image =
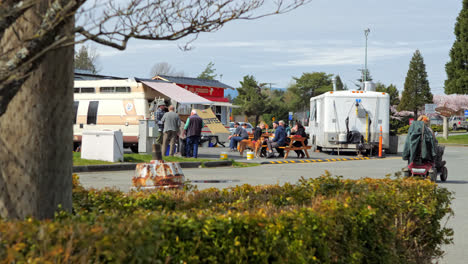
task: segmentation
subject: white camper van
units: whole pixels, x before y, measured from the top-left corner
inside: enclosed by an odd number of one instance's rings
[[[80,144],[83,131],[90,130],[121,130],[123,134],[124,144],[127,147],[132,147],[137,149],[139,127],[139,120],[145,119],[150,117],[148,100],[154,100],[154,94],[145,94],[143,85],[132,79],[123,79],[121,80],[99,80],[75,81],[74,87],[74,139],[75,145]]]
[[[177,111],[181,117],[189,115],[192,108],[203,109],[207,105],[211,105],[212,102],[180,87],[175,84],[167,82],[154,80],[116,79],[101,79],[97,80],[75,80],[74,85],[74,150],[81,142],[83,131],[96,130],[122,130],[124,147],[130,147],[134,152],[138,152],[139,132],[139,128],[140,120],[153,118],[150,109],[151,104],[156,100],[163,100],[168,104],[177,105]]]
[[[372,91],[331,91],[319,96],[314,97],[310,99],[310,114],[309,131],[310,141],[313,147],[320,150],[323,149],[349,149],[360,150],[369,149],[378,146],[380,128],[382,128],[383,136],[383,149],[388,148],[389,144],[389,95],[385,93]]]

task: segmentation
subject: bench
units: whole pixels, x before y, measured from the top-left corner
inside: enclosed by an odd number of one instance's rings
[[[288,156],[290,151],[301,150],[303,150],[308,159],[309,158],[310,158],[309,154],[307,150],[311,149],[313,147],[309,146],[306,146],[304,142],[307,139],[303,137],[290,136],[290,141],[289,145],[285,146],[278,147],[279,149],[283,149],[285,151],[284,158],[285,160]],[[294,143],[295,142],[301,142],[301,145],[303,146],[298,147],[293,145]],[[266,147],[268,146],[264,144],[260,146],[262,147]]]

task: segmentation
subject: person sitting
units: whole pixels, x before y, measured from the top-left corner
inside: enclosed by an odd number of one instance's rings
[[[298,121],[297,121],[295,125],[291,130],[291,134],[297,136],[304,137],[306,138],[304,141],[304,145],[306,145],[308,144],[307,137],[304,126]],[[305,156],[305,154],[303,150],[295,150],[296,154],[297,154],[297,158],[304,158]],[[298,147],[303,147],[302,142],[298,141],[293,142],[293,146]]]
[[[230,146],[230,151],[237,151],[237,147],[238,143],[239,142],[245,139],[248,139],[248,134],[245,128],[241,127],[239,127],[239,123],[237,121],[235,124],[236,129],[232,135],[227,138],[230,139],[230,143],[229,148]]]
[[[430,126],[430,122],[428,117],[426,115],[422,115],[418,117],[417,121],[423,121],[425,125],[431,132],[435,145],[436,156],[434,158],[435,165],[438,171],[439,170],[446,165],[446,161],[442,160],[445,149],[445,146],[441,146],[439,145],[437,140],[435,134]]]
[[[243,155],[243,151],[248,147],[255,151],[257,151],[257,147],[259,143],[260,144],[259,140],[260,140],[262,136],[262,132],[265,127],[265,123],[261,122],[259,125],[254,128],[253,133],[253,139],[250,141],[243,140],[239,142],[239,151],[241,156]],[[245,130],[247,128],[247,124],[245,123],[241,126],[243,126]]]
[[[274,157],[273,148],[277,148],[281,147],[285,145],[286,135],[286,134],[284,126],[284,120],[283,122],[282,120],[278,122],[276,120],[273,124],[273,128],[275,129],[275,135],[273,139],[267,141],[267,149],[268,153],[267,158],[272,158]],[[279,156],[280,158],[281,156],[281,152]]]

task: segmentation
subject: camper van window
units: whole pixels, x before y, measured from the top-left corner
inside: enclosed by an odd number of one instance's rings
[[[315,121],[316,119],[316,114],[317,116],[316,111],[317,113],[316,108],[316,101],[312,101],[311,106],[310,119],[311,121]]]
[[[80,93],[95,93],[95,88],[91,88],[87,87],[88,88],[80,88]]]
[[[100,93],[114,93],[114,87],[100,87]]]
[[[131,92],[131,88],[129,87],[100,87],[100,92],[103,93],[129,93]]]
[[[87,119],[87,124],[96,124],[97,122],[97,113],[98,109],[99,101],[90,101],[89,103]]]
[[[80,93],[80,89],[81,88],[78,87],[74,88],[74,93]]]
[[[130,87],[116,87],[116,91],[114,92],[121,93],[130,93],[131,91]]]
[[[321,123],[321,101],[316,101],[316,123]]]
[[[73,109],[74,123],[75,125],[77,121],[77,114],[79,105],[79,101],[74,101]]]

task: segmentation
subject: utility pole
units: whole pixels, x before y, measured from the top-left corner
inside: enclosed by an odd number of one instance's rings
[[[367,46],[368,36],[370,32],[370,29],[368,28],[364,30],[366,40],[365,43],[365,63],[364,76],[363,81],[365,86],[365,82],[367,81],[367,71],[368,73],[367,66]]]

